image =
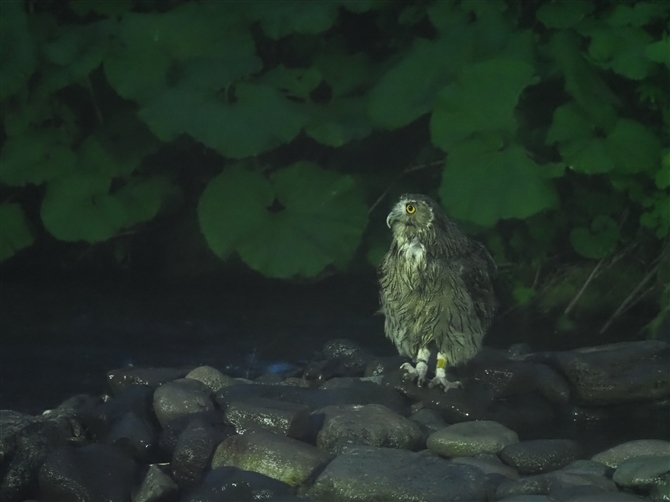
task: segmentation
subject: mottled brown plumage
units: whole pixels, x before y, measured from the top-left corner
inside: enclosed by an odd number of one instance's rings
[[[419,386],[424,383],[428,367],[427,363],[431,349],[437,350],[436,375],[429,386],[440,385],[446,390],[461,384],[447,380],[445,368],[466,362],[481,349],[482,340],[492,320],[496,303],[490,277],[495,274],[495,264],[484,246],[466,236],[444,213],[437,203],[425,195],[405,194],[392,209],[386,220],[393,233],[393,241],[379,268],[381,311],[385,316],[385,333],[401,354],[409,357],[416,363],[415,367],[407,363],[401,366],[408,370],[408,377],[418,379]]]

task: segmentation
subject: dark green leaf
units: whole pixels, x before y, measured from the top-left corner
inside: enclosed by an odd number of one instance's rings
[[[37,67],[38,63],[34,41],[28,27],[27,18],[24,9],[24,2],[20,0],[3,0],[0,9],[0,99],[4,99],[15,94],[22,89]]]
[[[19,204],[11,203],[5,203],[0,205],[0,262],[14,255],[22,249],[31,246],[34,241],[34,235],[23,210]]]
[[[543,178],[539,172],[541,168],[527,156],[523,149],[514,145],[503,151],[487,151],[480,142],[472,140],[455,146],[450,152],[448,162],[443,172],[439,195],[444,205],[455,218],[474,222],[483,226],[493,226],[499,219],[518,218],[525,218],[542,210],[556,205],[557,197],[551,182]]]
[[[448,86],[440,93],[431,118],[431,133],[433,144],[447,151],[456,143],[470,136],[473,132],[506,133],[510,135],[516,131],[517,123],[513,113],[522,90],[533,81],[534,68],[520,61],[495,59],[480,63],[475,63],[465,66],[457,82]]]
[[[537,11],[536,16],[539,21],[549,28],[566,29],[574,26],[587,16],[593,11],[594,5],[590,2],[567,0],[560,0],[554,2],[544,3]]]
[[[139,115],[149,126],[156,136],[165,141],[169,141],[181,134],[188,134],[197,140],[231,158],[242,158],[259,154],[291,141],[296,136],[307,121],[307,115],[299,106],[287,100],[275,88],[254,84],[239,84],[236,88],[236,102],[228,104],[217,96],[191,90],[178,88],[165,90],[150,101],[140,110]]]

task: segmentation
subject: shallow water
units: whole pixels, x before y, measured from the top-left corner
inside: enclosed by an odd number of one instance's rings
[[[312,358],[328,339],[349,337],[378,355],[392,355],[395,349],[384,339],[382,317],[373,314],[377,307],[376,285],[371,281],[333,282],[307,286],[297,286],[265,281],[257,284],[230,284],[212,287],[150,285],[122,286],[43,284],[38,286],[3,283],[0,287],[0,408],[35,413],[53,407],[74,394],[106,392],[105,372],[122,366],[193,367],[208,364],[235,376],[255,376],[279,363],[299,364]]]

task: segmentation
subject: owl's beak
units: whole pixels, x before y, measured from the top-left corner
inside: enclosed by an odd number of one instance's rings
[[[388,227],[388,228],[392,228],[392,224],[399,219],[398,210],[397,212],[395,208],[391,210],[386,219],[386,223]]]

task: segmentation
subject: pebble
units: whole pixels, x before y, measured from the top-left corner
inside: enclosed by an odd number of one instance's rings
[[[520,474],[537,474],[562,468],[580,457],[583,451],[580,446],[575,440],[559,439],[541,439],[521,442],[509,445],[500,451],[500,458],[507,464],[517,469]]]
[[[670,455],[670,441],[658,440],[642,440],[631,441],[621,444],[599,453],[593,456],[592,460],[606,465],[610,467],[615,468],[624,461],[632,457],[649,456],[666,456]]]
[[[316,446],[334,454],[338,454],[351,445],[366,445],[406,449],[414,449],[422,439],[423,434],[419,426],[407,418],[401,416],[382,405],[372,404],[368,405],[343,405],[325,408],[321,411],[326,417],[322,426],[316,437]]]
[[[481,420],[480,421],[464,422],[452,425],[439,430],[430,435],[426,442],[427,448],[438,454],[449,457],[472,456],[484,452],[498,453],[505,447],[518,442],[518,437],[517,433],[493,421]]]

